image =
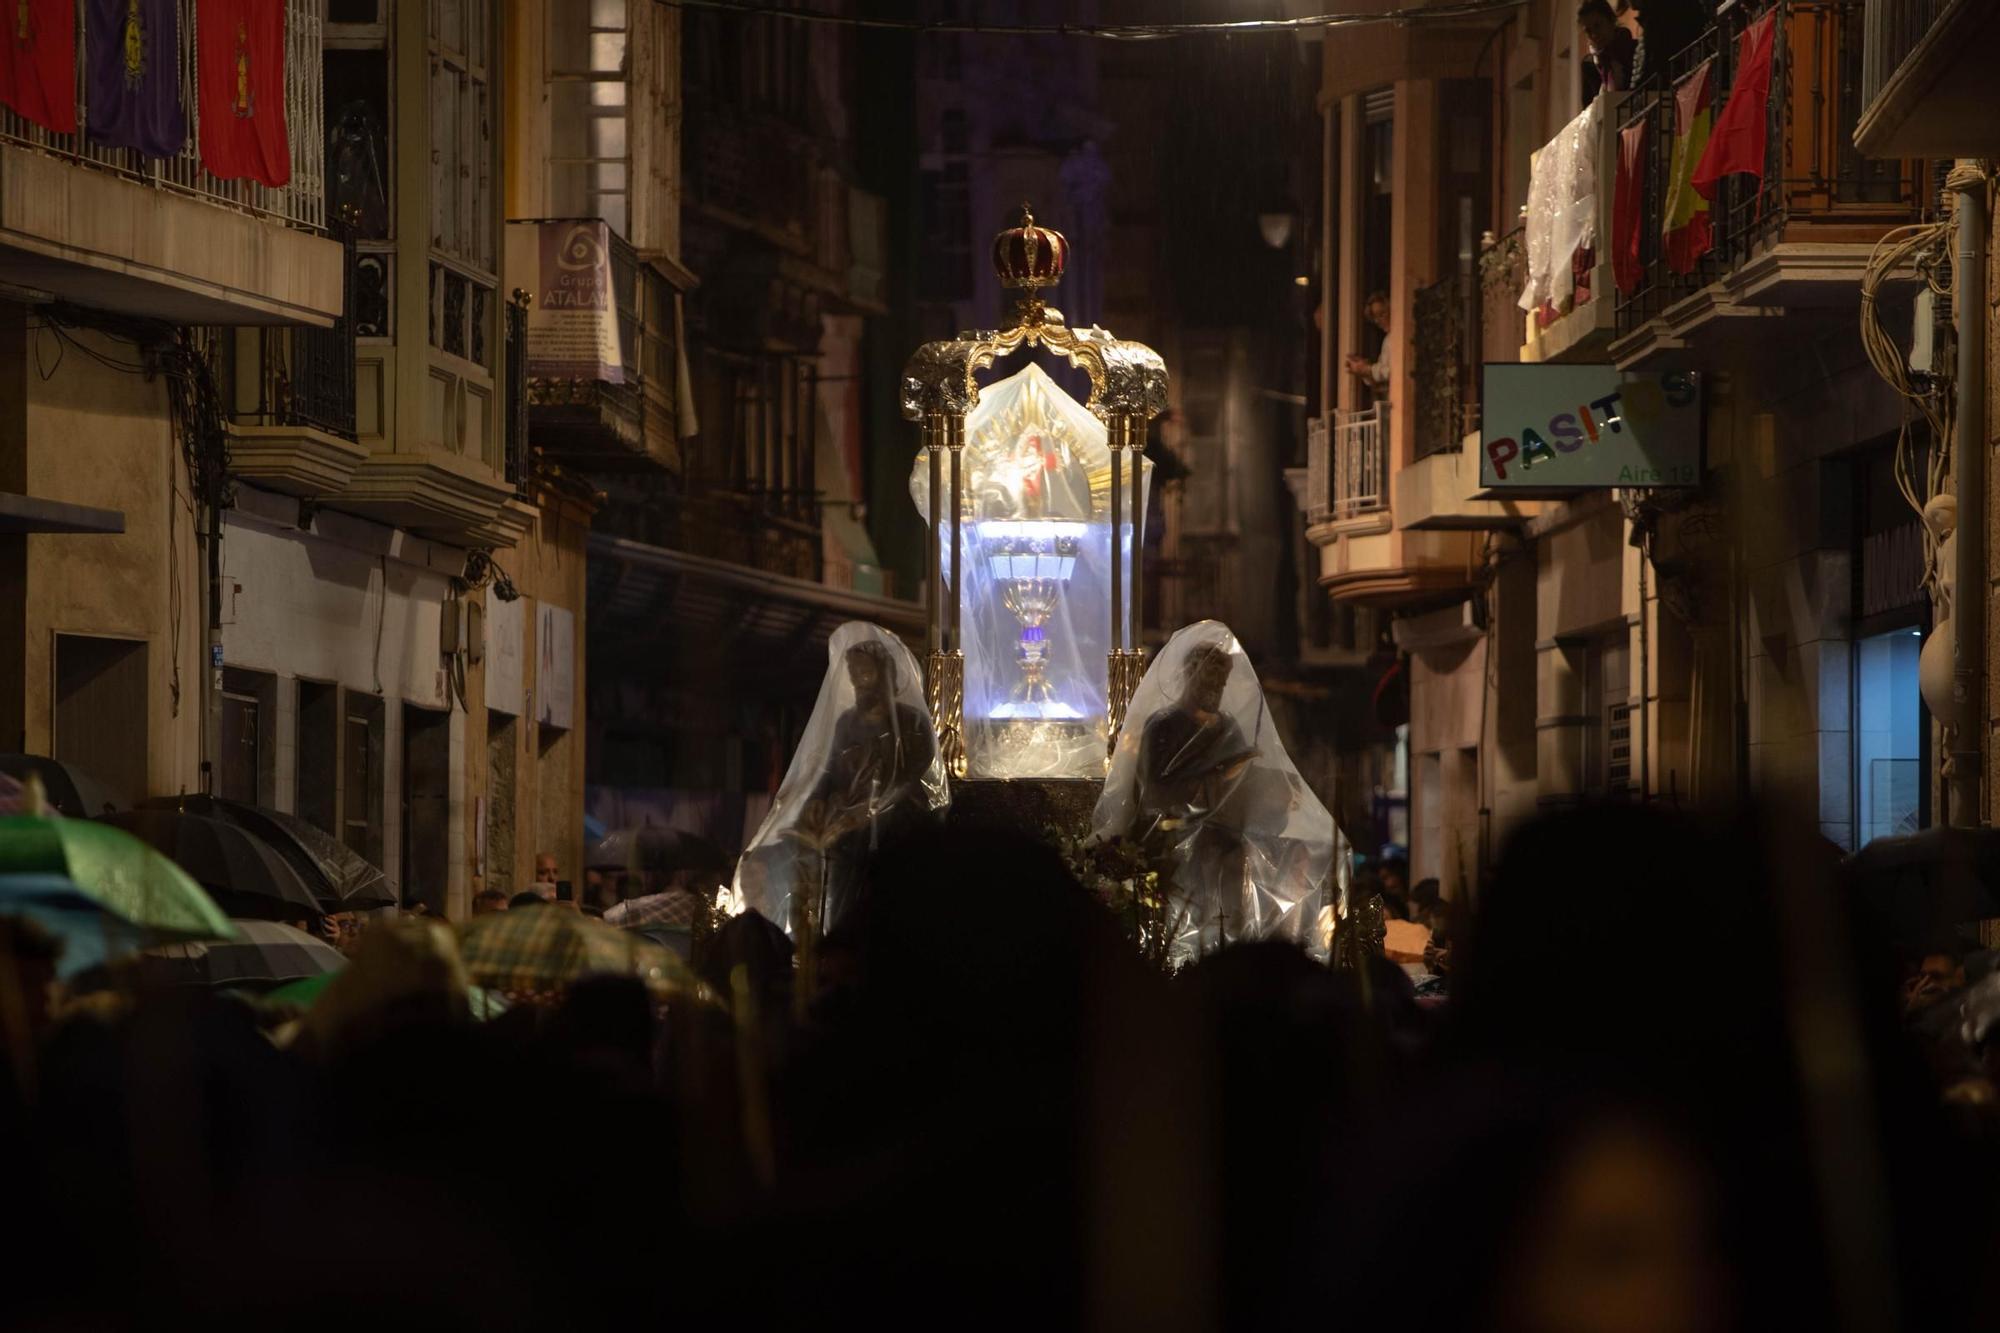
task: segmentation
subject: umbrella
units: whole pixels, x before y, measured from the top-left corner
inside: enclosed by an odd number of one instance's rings
[[[67,877],[48,875],[11,875],[0,878],[0,919],[27,920],[62,942],[63,948],[57,962],[57,975],[66,980],[118,956],[140,950],[151,941],[147,931],[76,887]]]
[[[1844,870],[1859,907],[1900,942],[1921,947],[1952,936],[1956,927],[2000,916],[2000,830],[1985,828],[1934,828],[1912,835],[1878,838],[1844,861]]]
[[[243,829],[269,844],[303,879],[321,907],[328,912],[356,911],[398,906],[398,899],[384,872],[334,837],[299,816],[263,807],[198,794],[147,802],[146,807],[168,809],[220,820]]]
[[[268,1003],[305,1008],[310,1007],[328,987],[337,973],[329,972],[286,983],[264,993],[263,999]],[[509,1004],[498,992],[477,986],[468,988],[467,997],[472,1017],[478,1021],[487,1021],[507,1011]]]
[[[131,834],[100,821],[18,815],[0,817],[0,884],[26,877],[63,879],[89,897],[157,937],[192,939],[229,939],[235,930],[213,900],[185,871]]]
[[[589,868],[666,875],[682,870],[712,872],[720,876],[728,867],[728,858],[714,842],[699,835],[673,829],[645,827],[615,830],[607,834],[593,846],[587,864]]]
[[[57,813],[74,818],[93,818],[115,810],[130,809],[132,803],[91,776],[69,764],[39,755],[10,754],[0,756],[0,772],[23,783],[32,777],[40,780],[49,804]]]
[[[602,974],[638,976],[658,998],[693,994],[696,983],[684,964],[669,951],[631,931],[622,931],[564,907],[551,904],[491,913],[473,919],[461,929],[460,952],[474,982],[511,996],[552,996],[583,977]]]
[[[616,904],[604,912],[604,924],[625,929],[662,928],[692,931],[702,902],[696,894],[683,890],[669,890],[664,892],[626,900]]]
[[[100,821],[128,831],[168,856],[214,895],[217,901],[235,916],[287,920],[324,916],[309,887],[283,856],[257,835],[217,818],[169,810],[149,809],[117,813]]]
[[[267,986],[300,979],[330,976],[346,965],[346,959],[333,947],[293,927],[278,922],[248,919],[234,921],[239,937],[229,942],[168,944],[148,950],[141,960],[141,979],[154,984],[177,986]]]

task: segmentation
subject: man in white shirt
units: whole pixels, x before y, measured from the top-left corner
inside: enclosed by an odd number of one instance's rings
[[[1350,354],[1346,359],[1346,366],[1350,373],[1358,375],[1376,396],[1386,397],[1390,377],[1389,320],[1390,305],[1387,293],[1378,291],[1370,295],[1364,305],[1364,318],[1381,330],[1384,336],[1377,358],[1372,361],[1360,354]]]

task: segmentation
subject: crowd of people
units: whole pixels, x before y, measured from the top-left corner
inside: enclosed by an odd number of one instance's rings
[[[1353,889],[1427,928],[1449,955],[1449,1000],[1426,1001],[1405,967],[1370,949],[1330,967],[1291,942],[1232,940],[1172,973],[1144,961],[1109,913],[1037,841],[926,825],[867,849],[851,906],[826,938],[806,994],[785,932],[752,911],[698,934],[691,984],[665,1003],[632,977],[601,976],[481,1021],[439,923],[373,925],[352,946],[376,982],[303,1017],[250,996],[201,990],[125,991],[52,1008],[31,1065],[8,1067],[0,1114],[9,1143],[7,1327],[118,1328],[190,1316],[310,1330],[378,1321],[500,1328],[596,1327],[640,1318],[748,1328],[800,1321],[1098,1328],[1335,1327],[1575,1331],[1967,1327],[1993,1304],[1992,1097],[1980,996],[1963,951],[1900,953],[1850,892],[1828,846],[1776,818],[1717,824],[1625,806],[1549,816],[1515,836],[1468,913],[1386,862]],[[567,912],[538,898],[508,911]]]

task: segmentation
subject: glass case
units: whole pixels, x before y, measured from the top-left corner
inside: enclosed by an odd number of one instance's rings
[[[941,517],[937,532],[944,597],[956,596],[964,661],[965,777],[1100,779],[1104,774],[1111,719],[1106,663],[1114,644],[1111,461],[1107,427],[1038,366],[1031,363],[1003,381],[982,387],[963,434],[959,561],[950,560],[951,525]],[[1134,515],[1144,515],[1152,464],[1133,452],[1138,477],[1126,479],[1117,525],[1125,584],[1117,601],[1126,643],[1136,640],[1131,624]],[[949,500],[932,510],[928,460],[920,452],[911,475],[911,494],[922,515],[949,515]]]

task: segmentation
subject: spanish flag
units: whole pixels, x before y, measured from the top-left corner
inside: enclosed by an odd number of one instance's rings
[[[1694,169],[1706,150],[1712,123],[1713,57],[1685,76],[1675,88],[1675,125],[1670,177],[1667,188],[1662,231],[1667,264],[1676,274],[1692,273],[1701,255],[1711,249],[1712,237],[1709,203],[1693,186]]]

